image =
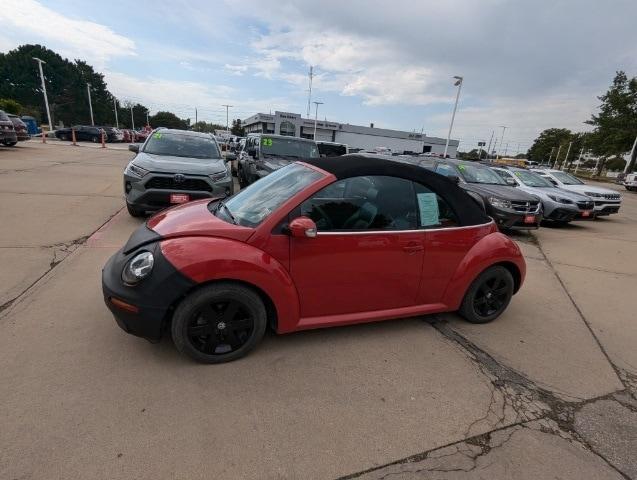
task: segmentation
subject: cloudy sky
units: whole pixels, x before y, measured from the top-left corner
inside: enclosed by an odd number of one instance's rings
[[[69,58],[86,60],[104,73],[110,90],[122,100],[141,101],[154,111],[165,108],[192,119],[197,106],[200,119],[226,122],[222,104],[232,104],[231,116],[244,118],[258,111],[282,110],[306,114],[307,102],[307,71],[311,64],[315,69],[313,100],[323,101],[318,115],[336,121],[424,132],[429,135],[446,136],[455,93],[451,76],[461,75],[465,78],[453,137],[461,139],[461,149],[471,149],[480,139],[488,142],[493,130],[499,137],[502,125],[507,125],[505,144],[509,141],[509,152],[526,149],[540,130],[553,126],[584,130],[584,123],[599,103],[595,97],[605,91],[618,68],[637,76],[637,1],[633,0],[422,0],[220,1],[111,1],[99,5],[83,0],[2,0],[0,15],[0,51],[7,51],[23,43],[40,43]]]

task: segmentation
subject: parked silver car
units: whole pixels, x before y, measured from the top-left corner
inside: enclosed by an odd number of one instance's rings
[[[211,134],[171,129],[157,129],[150,134],[142,146],[130,144],[129,149],[137,154],[127,166],[124,172],[124,190],[128,212],[133,216],[140,216],[149,211],[156,211],[169,206],[203,198],[222,198],[233,194],[233,182],[229,165],[222,157],[217,141]]]
[[[544,220],[560,224],[565,224],[574,220],[594,218],[594,201],[587,196],[556,187],[546,179],[525,169],[512,167],[492,167],[494,171],[504,179],[509,185],[517,187],[540,198],[544,213]]]

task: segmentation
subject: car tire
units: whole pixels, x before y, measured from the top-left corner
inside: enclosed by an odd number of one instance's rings
[[[255,291],[245,286],[227,282],[221,282],[206,286],[190,294],[179,304],[173,316],[171,330],[173,341],[178,351],[201,363],[215,364],[232,361],[244,356],[258,344],[264,335],[267,324],[267,313],[263,302]]]
[[[514,289],[514,282],[513,277],[509,270],[502,266],[493,266],[482,272],[472,283],[465,295],[458,313],[466,320],[471,323],[481,324],[491,322],[501,315],[506,309],[512,297]]]
[[[11,147],[15,147],[17,144],[17,142],[9,142],[4,145]]]
[[[128,203],[126,203],[127,210],[129,214],[133,217],[140,217],[144,216],[145,212],[142,210],[136,208]]]

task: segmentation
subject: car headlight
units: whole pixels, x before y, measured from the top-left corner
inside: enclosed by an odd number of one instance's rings
[[[134,176],[141,178],[145,176],[145,175],[149,173],[149,171],[131,162],[131,163],[128,164],[124,173],[129,175]]]
[[[592,197],[599,198],[603,196],[603,195],[598,193],[592,192],[584,192],[585,195]]]
[[[560,197],[553,195],[547,195],[549,198],[556,202],[564,204],[571,204],[574,202],[570,200],[562,197]]]
[[[212,180],[216,182],[224,180],[230,177],[230,172],[226,169],[226,170],[221,172],[209,175]]]
[[[147,251],[143,251],[134,256],[132,259],[127,262],[122,272],[122,279],[126,285],[134,285],[150,274],[153,268],[154,262],[154,257],[152,253]]]
[[[489,202],[493,207],[507,209],[511,209],[512,205],[510,201],[496,197],[489,197],[488,200]]]

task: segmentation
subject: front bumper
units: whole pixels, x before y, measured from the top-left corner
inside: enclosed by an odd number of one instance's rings
[[[594,213],[597,216],[604,216],[612,214],[618,213],[621,205],[621,201],[617,201],[599,200],[595,199],[594,204],[595,202]]]
[[[578,209],[561,207],[556,207],[543,218],[545,219],[557,222],[562,222],[566,223],[574,220],[580,213]]]
[[[537,213],[520,213],[497,208],[490,206],[488,214],[494,219],[496,224],[500,229],[509,230],[529,230],[538,229],[543,217],[541,211]],[[525,222],[526,217],[530,217],[533,216],[533,222],[529,223]]]
[[[154,212],[175,205],[170,202],[171,194],[182,194],[189,195],[191,200],[195,200],[209,198],[223,198],[233,194],[234,186],[231,174],[223,180],[214,182],[210,178],[198,177],[195,179],[205,182],[207,190],[194,190],[174,188],[167,189],[161,188],[146,188],[146,184],[152,179],[157,177],[164,178],[172,178],[173,175],[159,175],[151,174],[141,178],[131,176],[124,174],[124,191],[127,203],[136,208],[142,210]],[[195,178],[195,177],[187,177],[188,179]]]
[[[132,235],[138,237],[135,242],[145,242],[141,237],[148,237],[145,241],[153,242],[131,249],[128,244],[113,255],[107,262],[102,271],[102,287],[105,304],[112,313],[118,325],[127,333],[154,341],[158,341],[170,320],[174,306],[185,293],[196,284],[176,270],[162,255],[158,240],[160,236],[143,225],[138,228],[148,231],[136,232]],[[152,252],[155,260],[153,270],[149,276],[134,286],[126,286],[121,279],[122,270],[131,257],[144,250]],[[122,303],[128,306],[123,308]]]
[[[5,130],[0,130],[0,142],[5,143],[16,143],[18,140],[17,136],[15,131]]]

